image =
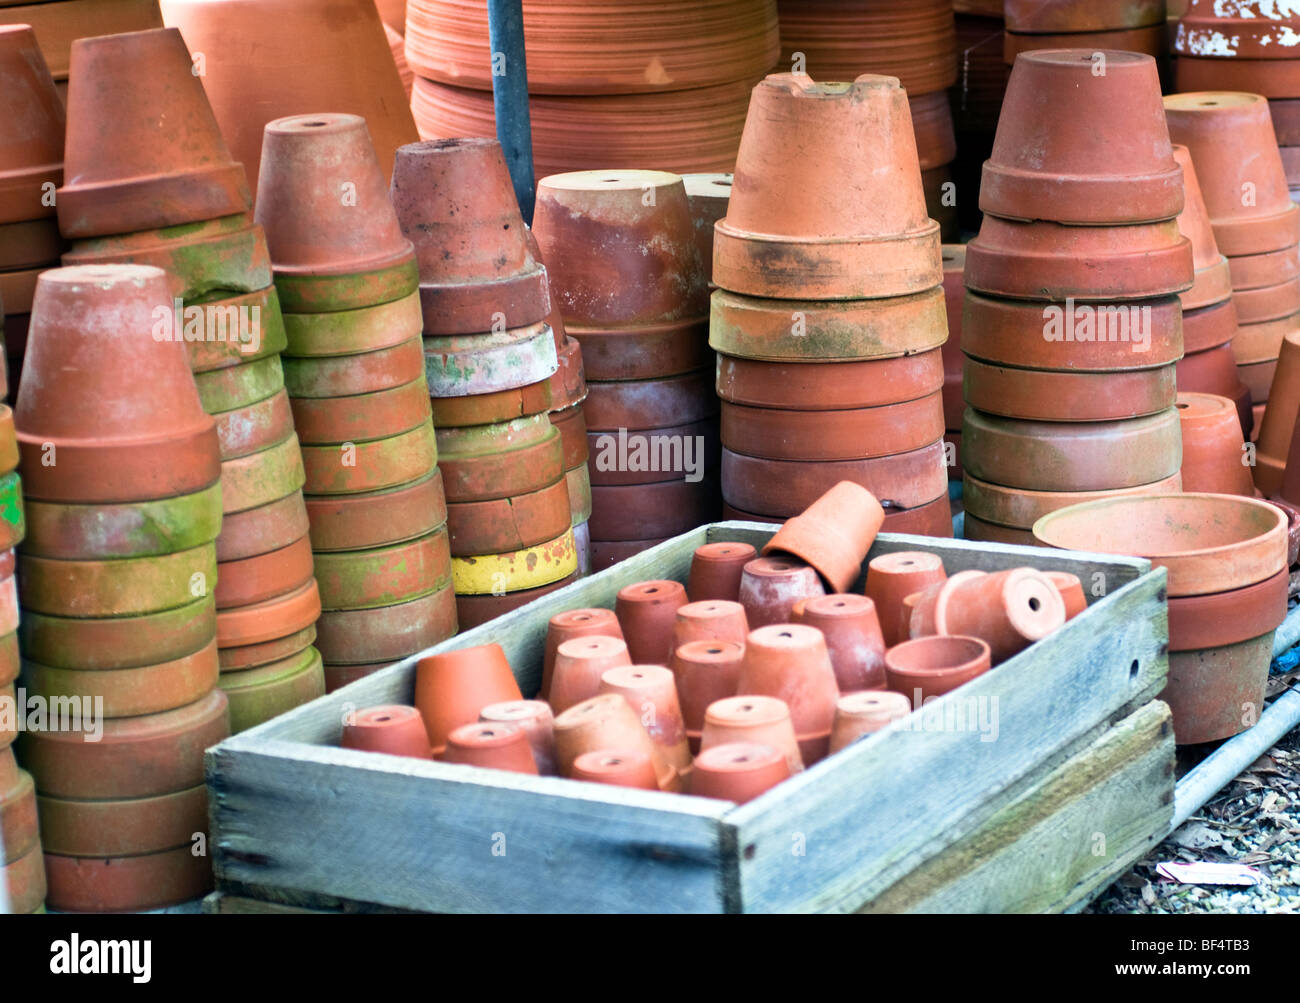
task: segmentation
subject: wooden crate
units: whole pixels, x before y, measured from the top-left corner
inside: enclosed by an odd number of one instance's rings
[[[412,702],[415,656],[222,743],[206,753],[218,893],[207,908],[248,910],[249,902],[339,912],[385,909],[461,912],[1061,911],[1079,908],[1158,839],[1171,816],[1174,752],[1167,708],[1157,700],[1167,672],[1166,572],[1144,560],[920,537],[881,535],[871,554],[921,549],[942,555],[948,571],[1026,566],[1073,572],[1102,594],[1064,628],[961,688],[778,786],[747,805],[365,753],[336,747],[347,713],[370,705]],[[775,527],[737,521],[697,529],[429,650],[440,651],[493,641],[502,644],[526,694],[538,690],[546,623],[555,612],[582,606],[611,606],[621,586],[649,578],[685,579],[694,548],[708,541],[766,542]]]

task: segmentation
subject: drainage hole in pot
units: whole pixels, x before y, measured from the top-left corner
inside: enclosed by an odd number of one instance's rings
[[[323,127],[329,124],[323,121],[310,121],[303,123],[303,127],[313,128],[316,127]]]
[[[374,720],[378,722],[387,722],[393,719],[388,715],[384,715],[382,716],[377,716]]]
[[[844,608],[847,604],[842,600],[835,603],[836,608]]]
[[[1030,597],[1028,601],[1028,605],[1031,610],[1035,612],[1039,611],[1041,607],[1041,603],[1038,597]]]
[[[1135,659],[1131,663],[1129,671],[1130,673],[1130,679],[1136,678],[1139,670],[1139,661]]]
[[[751,757],[747,754],[736,754],[730,761],[734,763],[745,763],[750,761]]]
[[[786,638],[790,638],[794,636],[788,631],[783,631],[778,634],[779,637]]]
[[[755,709],[753,704],[747,704],[746,705],[742,705],[740,709],[745,712],[751,712]]]
[[[721,648],[712,647],[707,649],[707,652],[711,654],[719,654],[723,652]]]
[[[1185,409],[1190,406],[1185,402],[1180,402],[1175,405],[1179,409]]]

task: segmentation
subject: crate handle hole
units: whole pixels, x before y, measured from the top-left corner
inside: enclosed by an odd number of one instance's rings
[[[1131,680],[1137,677],[1139,670],[1139,660],[1135,659],[1131,663],[1129,671]]]

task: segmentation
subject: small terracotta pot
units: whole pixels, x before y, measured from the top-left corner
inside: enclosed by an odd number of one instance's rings
[[[777,556],[757,558],[744,565],[738,599],[744,609],[751,628],[790,622],[794,604],[800,600],[826,594],[821,578],[813,568],[801,561]]]
[[[1258,462],[1253,472],[1255,485],[1266,495],[1276,494],[1281,484],[1283,471],[1300,408],[1300,328],[1286,334],[1283,338],[1268,396],[1268,404],[1257,434]]]
[[[875,557],[868,565],[864,594],[875,603],[883,639],[888,648],[910,637],[910,612],[904,608],[904,598],[945,580],[946,575],[941,558],[937,555],[918,551],[904,551]]]
[[[9,114],[15,117],[13,127],[7,130],[0,152],[0,164],[4,165],[4,177],[0,184],[0,223],[9,224],[52,216],[55,208],[43,204],[43,184],[61,185],[65,121],[64,107],[31,26],[14,24],[0,27],[0,66],[7,84]],[[8,311],[16,312],[11,304]]]
[[[687,603],[676,610],[672,639],[673,652],[689,642],[710,641],[733,642],[743,645],[749,633],[744,607],[738,602],[723,600],[708,600]]]
[[[476,722],[483,707],[496,703],[523,699],[500,644],[491,643],[433,655],[420,660],[416,665],[415,703],[424,720],[435,756],[439,754],[452,730],[462,725]]]
[[[621,637],[599,634],[578,635],[562,642],[557,647],[551,681],[547,699],[557,715],[599,693],[601,677],[609,668],[633,664],[628,647]]]
[[[757,552],[751,544],[722,542],[702,545],[693,554],[691,567],[686,586],[688,597],[692,602],[711,600],[733,601],[738,599],[744,566],[757,556]]]
[[[540,696],[542,700],[549,700],[556,656],[559,646],[567,640],[594,635],[600,635],[623,639],[622,629],[613,611],[600,608],[585,608],[562,612],[553,616],[548,623],[544,652],[543,672]]]
[[[835,704],[839,691],[824,635],[817,629],[798,624],[778,624],[754,629],[748,638],[738,683],[738,694],[774,696],[787,704],[799,740],[801,755],[805,764],[812,764],[827,754]]]
[[[511,725],[523,731],[529,742],[538,773],[542,775],[556,775],[558,771],[556,766],[552,708],[543,700],[523,700],[489,705],[480,711],[480,720],[486,723]]]
[[[537,775],[538,771],[527,736],[523,730],[512,724],[485,722],[476,722],[455,728],[448,736],[445,750],[439,758],[445,762]]]
[[[862,564],[884,520],[883,508],[871,493],[856,483],[845,481],[836,485],[800,515],[788,521],[763,548],[763,555],[779,552],[792,554],[808,562],[839,592],[847,591],[860,574]]]
[[[917,592],[904,597],[903,604],[903,614],[908,628],[903,640],[933,635],[939,632],[936,619],[936,612],[939,597],[948,586],[950,581],[960,584],[986,574],[976,570],[967,570],[955,573],[951,578],[938,579]]]
[[[679,776],[647,731],[626,699],[619,694],[607,693],[590,698],[557,715],[553,724],[560,775],[572,777],[575,760],[586,751],[617,750],[643,754],[649,757],[654,766],[657,782],[661,790],[675,790],[679,785]]]
[[[669,669],[659,666],[634,665],[610,668],[601,676],[600,692],[621,694],[628,702],[668,763],[683,777],[691,770],[691,757],[673,673]]]
[[[707,710],[714,702],[733,696],[737,691],[744,648],[743,644],[735,642],[693,641],[682,645],[674,652],[671,664],[687,736],[693,753],[698,753]]]
[[[886,647],[874,601],[864,596],[844,594],[816,597],[801,601],[796,607],[795,622],[818,629],[823,633],[839,690],[844,693],[883,688],[885,684],[884,669],[884,654]]]
[[[799,743],[796,738],[788,707],[781,699],[757,695],[746,695],[721,699],[710,705],[706,714],[701,742],[701,754],[711,748],[734,742],[751,743],[771,747],[784,756],[790,773],[802,772],[804,766]]]
[[[712,746],[698,756],[691,778],[690,793],[696,796],[721,799],[743,804],[762,794],[790,776],[790,767],[782,753],[768,746],[742,742],[732,742]]]
[[[430,743],[423,719],[416,708],[402,705],[386,705],[356,712],[345,723],[340,743],[341,747],[426,759],[431,758]]]
[[[1255,491],[1250,468],[1244,461],[1244,440],[1235,404],[1226,398],[1207,394],[1179,393],[1178,408],[1182,430],[1183,456],[1181,471],[1183,490],[1191,492],[1204,492],[1253,496]]]
[[[649,790],[659,790],[654,766],[651,757],[643,751],[600,749],[582,753],[574,759],[568,776],[572,779]]]
[[[829,752],[834,754],[865,736],[885,728],[893,721],[907,716],[913,709],[910,699],[902,694],[886,690],[854,692],[840,697],[837,702]]]
[[[1052,583],[1060,594],[1065,607],[1065,617],[1067,621],[1082,612],[1088,607],[1081,580],[1075,575],[1069,573],[1056,571],[1042,572]]]
[[[685,588],[679,581],[655,580],[624,586],[617,594],[615,609],[633,664],[667,666],[673,649],[673,627],[678,609],[687,603]]]
[[[891,648],[886,655],[886,668],[890,689],[902,694],[918,707],[926,698],[939,696],[988,671],[990,667],[990,648],[979,638],[956,635],[934,635],[915,639]]]
[[[1170,652],[1168,683],[1158,698],[1169,704],[1173,720],[1175,742],[1181,745],[1215,741],[1243,732],[1254,724],[1263,710],[1274,636],[1271,630],[1258,637],[1220,647]]]
[[[959,580],[954,575],[937,596],[934,613],[936,634],[979,637],[988,644],[994,665],[1000,663],[1063,625],[1066,618],[1064,601],[1053,583],[1041,573],[1029,568],[1020,568]]]

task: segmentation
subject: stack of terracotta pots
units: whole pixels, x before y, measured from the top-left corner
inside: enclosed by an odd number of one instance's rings
[[[447,502],[453,582],[461,627],[479,624],[555,589],[574,576],[579,568],[563,436],[549,419],[558,357],[555,335],[546,320],[552,309],[547,272],[534,253],[520,213],[500,146],[495,140],[464,139],[415,143],[399,149],[390,191],[403,234],[414,243],[423,318],[425,370],[437,429],[437,449]]]
[[[63,247],[55,214],[55,188],[61,184],[65,120],[63,104],[31,28],[21,25],[0,27],[0,100],[8,126],[0,130],[0,235],[0,310],[5,315],[4,350],[9,382],[15,391],[19,382],[32,296],[39,271],[56,264]]]
[[[850,83],[816,84],[807,76],[773,75],[755,87],[727,215],[715,228],[710,345],[719,353],[717,387],[721,405],[722,489],[729,516],[778,521],[795,514],[838,481],[851,480],[868,488],[886,507],[886,530],[951,536],[944,449],[942,345],[947,334],[939,228],[927,215],[905,93],[893,78],[865,75]]]
[[[1045,3],[1041,0],[1006,0],[1003,6],[1006,29],[1004,51],[1006,62],[1013,65],[1019,53],[1037,50],[1060,49],[1120,50],[1147,54],[1161,60],[1165,51],[1167,0],[1057,0]]]
[[[215,420],[202,408],[183,343],[153,338],[156,316],[171,309],[172,290],[165,272],[147,265],[97,265],[48,270],[37,280],[27,369],[14,414],[27,489],[28,534],[19,551],[22,683],[28,694],[76,710],[76,717],[52,717],[23,736],[19,752],[36,780],[51,907],[71,911],[143,909],[195,898],[211,884],[208,857],[192,843],[207,830],[202,749],[230,733],[227,698],[219,687],[216,542],[221,525],[221,448]]]
[[[1019,55],[1013,70],[992,156],[985,166],[981,198],[984,220],[979,236],[967,246],[965,311],[962,332],[966,413],[961,440],[967,538],[1031,544],[1033,522],[1046,512],[1098,495],[1177,490],[1181,457],[1174,365],[1183,353],[1179,294],[1194,284],[1192,245],[1177,227],[1183,205],[1183,173],[1173,155],[1162,108],[1155,62],[1149,55],[1103,52],[1106,70],[1098,75],[1092,50],[1047,50]]]
[[[539,0],[523,0],[533,157],[538,176],[618,165],[634,165],[676,172],[731,170],[741,132],[749,87],[775,64],[779,55],[777,0],[667,0],[630,9],[620,0],[583,0],[560,4]],[[422,138],[494,137],[493,77],[516,71],[490,50],[487,7],[481,0],[410,0],[406,23],[406,58],[415,77],[411,105]]]
[[[1267,101],[1259,95],[1218,91],[1169,95],[1164,101],[1171,137],[1188,148],[1203,192],[1218,250],[1228,257],[1233,293],[1239,325],[1232,344],[1241,380],[1250,390],[1257,428],[1263,415],[1284,337],[1300,328],[1300,209],[1291,200]],[[1286,442],[1271,453],[1279,462],[1285,458]],[[1289,436],[1291,421],[1283,422]]]
[[[1281,509],[1265,501],[1225,494],[1159,494],[1078,504],[1043,517],[1034,525],[1034,536],[1043,545],[1093,552],[1129,554],[1146,557],[1168,571],[1169,619],[1169,676],[1160,698],[1170,706],[1176,743],[1193,744],[1227,738],[1253,726],[1263,711],[1275,630],[1286,616],[1288,588],[1288,519]]]
[[[364,120],[354,115],[328,113],[277,119],[266,126],[256,217],[266,230],[287,332],[284,372],[305,468],[304,490],[321,605],[317,642],[324,660],[327,686],[333,689],[453,635],[456,629],[446,511],[437,458],[421,340],[422,322],[413,247],[400,231]]]
[[[659,171],[612,170],[553,175],[539,182],[533,230],[549,269],[553,294],[568,335],[580,344],[589,393],[584,406],[592,498],[590,528],[593,569],[605,568],[656,543],[718,518],[717,402],[707,338],[707,277],[682,177]]]
[[[778,0],[783,69],[830,81],[852,80],[864,73],[897,77],[909,100],[927,206],[930,216],[940,222],[944,239],[957,240],[959,228],[950,166],[958,153],[947,89],[958,81],[958,63],[953,11],[949,0]]]
[[[944,372],[943,403],[945,422],[945,459],[949,481],[960,481],[962,476],[960,461],[961,428],[965,409],[962,387],[964,357],[961,350],[961,325],[965,294],[964,275],[966,251],[965,244],[945,244],[942,249],[943,267],[943,284],[948,330],[948,337],[941,348]]]
[[[7,726],[0,730],[0,915],[43,912],[46,887],[45,869],[37,813],[37,799],[33,777],[19,766],[12,747],[17,732]],[[17,652],[14,644],[12,671],[17,674]]]
[[[154,337],[186,344],[203,407],[216,418],[222,464],[220,497],[225,516],[217,546],[219,570],[215,591],[223,688],[229,692],[234,730],[243,730],[323,693],[321,658],[312,644],[319,606],[302,487],[305,473],[279,354],[286,341],[263,228],[255,222],[243,168],[231,159],[179,31],[161,29],[74,42],[64,185],[58,192],[59,227],[72,244],[63,259],[68,266],[128,262],[165,268],[171,283],[172,307],[155,318]],[[139,66],[151,68],[141,80]]]
[[[1002,0],[952,0],[955,17],[958,79],[950,94],[958,154],[952,168],[960,197],[956,202],[963,230],[977,230],[980,220],[977,194],[979,190],[982,164],[990,154],[1010,70],[1004,58],[1004,28]]]

